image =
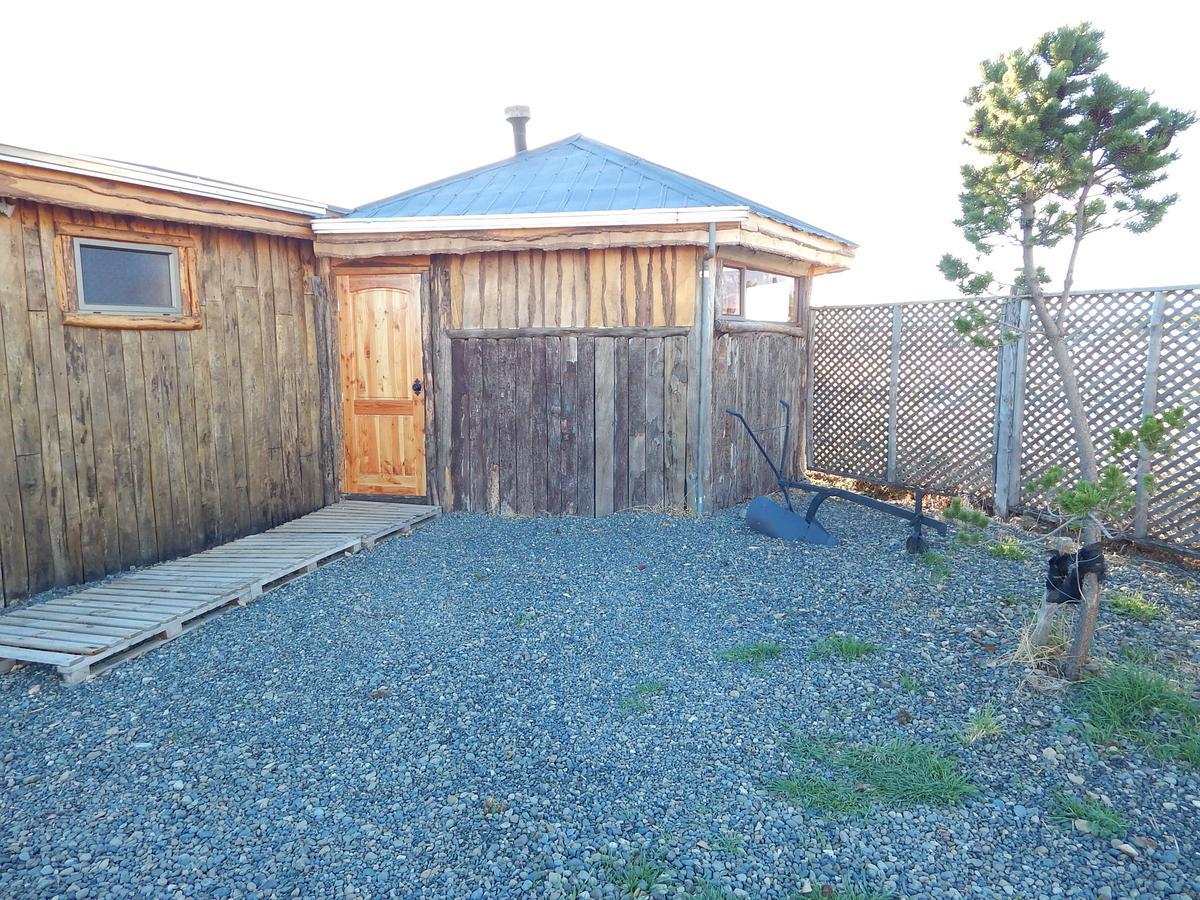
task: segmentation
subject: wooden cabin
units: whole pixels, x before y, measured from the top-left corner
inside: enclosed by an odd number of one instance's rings
[[[579,135],[349,211],[295,198],[147,167],[0,146],[0,512],[0,601],[189,553],[271,526],[349,495],[422,499],[446,508],[514,515],[602,515],[629,508],[705,511],[733,504],[770,487],[768,472],[723,409],[736,406],[757,422],[778,421],[778,398],[794,406],[794,465],[804,460],[805,328],[813,278],[848,267],[855,245],[792,217]]]
[[[316,274],[309,221],[330,212],[324,205],[151,168],[0,146],[0,504],[0,601],[184,554],[277,524],[337,499],[328,420],[340,412],[340,400],[319,377],[331,368],[333,315]]]
[[[734,406],[757,422],[779,422],[778,399],[790,400],[795,417],[794,465],[804,460],[805,328],[813,278],[848,267],[855,245],[797,219],[578,134],[472,171],[440,180],[314,223],[316,254],[332,266],[339,309],[345,455],[339,481],[347,492],[426,497],[445,508],[518,515],[553,514],[602,515],[629,508],[706,511],[733,504],[772,486],[768,471],[725,409]]]

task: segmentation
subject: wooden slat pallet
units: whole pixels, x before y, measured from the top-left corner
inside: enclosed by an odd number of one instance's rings
[[[231,606],[244,605],[268,589],[311,572],[324,563],[359,551],[393,535],[405,533],[440,513],[438,506],[345,500],[269,530],[187,557],[128,574],[60,598],[0,613],[0,673],[17,661],[54,665],[66,684],[80,682],[123,661],[134,658],[194,628]]]

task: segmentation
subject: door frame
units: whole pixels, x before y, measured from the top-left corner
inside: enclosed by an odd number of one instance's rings
[[[348,470],[345,464],[347,440],[344,377],[340,372],[337,384],[338,409],[333,413],[342,419],[341,445],[337,449],[339,464],[337,489],[340,496],[359,497],[388,502],[423,502],[437,504],[439,494],[435,459],[431,444],[437,425],[437,409],[434,375],[436,364],[433,354],[435,350],[433,314],[430,301],[430,261],[428,257],[392,258],[353,260],[331,260],[330,271],[334,292],[335,328],[339,368],[346,353],[341,317],[350,300],[349,281],[350,276],[419,275],[419,296],[420,338],[422,353],[422,375],[425,415],[423,435],[425,456],[425,495],[403,495],[382,493],[358,494],[347,491]]]

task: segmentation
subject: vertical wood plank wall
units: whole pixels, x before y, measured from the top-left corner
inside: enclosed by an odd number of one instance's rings
[[[433,318],[450,329],[431,342],[446,359],[433,362],[436,410],[451,419],[445,428],[434,427],[439,449],[431,454],[430,483],[437,485],[438,500],[447,508],[515,515],[550,514],[602,515],[628,508],[688,508],[688,334],[695,312],[700,249],[679,247],[567,251],[525,251],[434,257],[431,272]],[[584,329],[583,334],[530,334],[462,336],[462,329],[530,329]],[[608,331],[620,327],[642,328],[636,336]]]
[[[773,476],[741,424],[724,411],[730,407],[743,413],[776,461],[782,444],[784,418],[780,400],[791,403],[791,432],[788,474],[795,478],[804,466],[803,440],[805,407],[805,340],[798,336],[759,332],[720,334],[714,342],[713,369],[712,473],[709,498],[713,508],[723,508],[757,495],[777,490]]]
[[[96,578],[127,567],[177,556],[276,524],[332,501],[327,461],[337,455],[322,445],[322,418],[331,402],[319,381],[319,360],[328,360],[329,313],[324,286],[314,279],[315,266],[309,242],[219,229],[136,220],[138,229],[193,236],[197,245],[203,327],[190,332],[65,327],[60,310],[53,249],[56,221],[127,228],[132,220],[21,201],[11,217],[0,216],[0,603],[49,587]]]

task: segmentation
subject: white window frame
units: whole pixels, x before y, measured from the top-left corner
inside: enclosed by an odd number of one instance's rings
[[[144,242],[129,242],[77,236],[72,239],[76,278],[76,288],[79,312],[91,314],[106,314],[124,316],[179,316],[183,314],[180,281],[179,251],[177,247]],[[168,257],[172,306],[168,307],[151,307],[132,305],[88,304],[84,290],[84,278],[81,249],[86,246],[93,246],[134,251],[159,253]]]

